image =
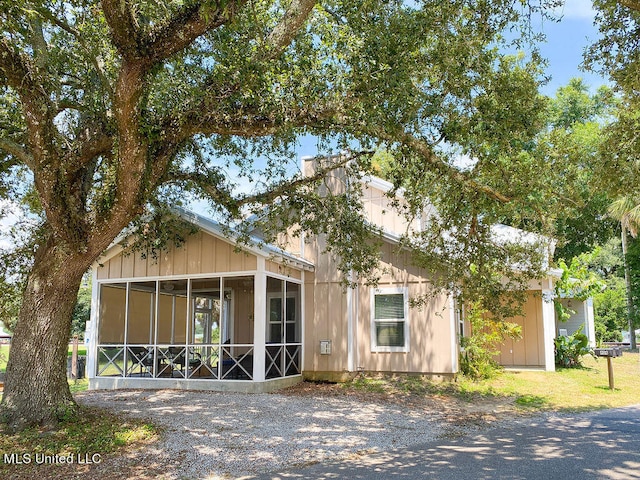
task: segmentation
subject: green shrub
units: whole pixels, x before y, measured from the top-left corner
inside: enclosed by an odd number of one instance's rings
[[[499,353],[499,346],[507,338],[518,339],[521,335],[521,327],[514,323],[491,319],[486,311],[477,306],[472,304],[468,310],[469,314],[467,318],[471,326],[471,335],[461,339],[460,368],[463,375],[476,380],[491,378],[501,368],[494,359]]]
[[[555,362],[558,367],[575,368],[582,366],[581,357],[588,354],[594,356],[594,353],[589,344],[587,336],[582,333],[582,325],[578,330],[571,335],[567,336],[559,336],[554,340],[555,348]]]

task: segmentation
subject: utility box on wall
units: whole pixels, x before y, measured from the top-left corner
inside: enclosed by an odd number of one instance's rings
[[[329,340],[321,340],[320,343],[320,354],[323,355],[330,355],[331,353],[331,341]]]

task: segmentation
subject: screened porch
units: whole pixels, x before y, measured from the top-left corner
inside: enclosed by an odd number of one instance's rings
[[[96,377],[140,379],[169,379],[221,381],[258,381],[300,375],[302,353],[301,286],[298,282],[263,275],[217,276],[202,278],[177,278],[131,281],[106,281],[98,283],[98,305],[95,372]]]

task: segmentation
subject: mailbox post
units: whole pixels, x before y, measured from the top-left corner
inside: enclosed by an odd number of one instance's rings
[[[612,348],[600,348],[594,349],[595,355],[599,357],[606,357],[607,359],[609,386],[612,391],[614,388],[614,381],[612,361],[611,359],[617,357],[622,356],[622,351],[621,347],[614,347]]]

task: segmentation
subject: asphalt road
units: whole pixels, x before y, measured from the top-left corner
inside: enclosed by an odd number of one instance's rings
[[[479,434],[449,440],[445,439],[406,449],[374,454],[338,462],[316,464],[300,470],[260,476],[261,479],[279,480],[290,479],[413,479],[421,478],[438,479],[556,479],[569,480],[600,479],[640,479],[640,405],[575,415],[551,415],[524,422],[516,422],[506,427],[491,429]]]

